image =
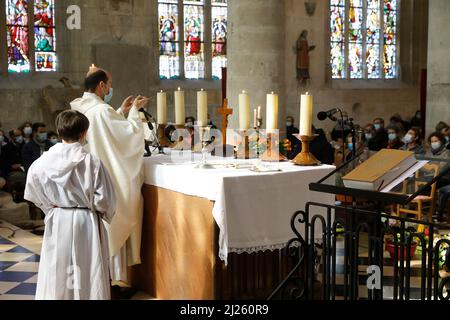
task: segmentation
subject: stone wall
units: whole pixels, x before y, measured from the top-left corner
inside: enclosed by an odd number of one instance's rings
[[[435,125],[440,121],[450,122],[450,34],[447,32],[443,32],[443,30],[449,30],[450,26],[450,2],[446,0],[432,0],[430,3],[429,17],[430,15],[429,34],[429,48],[428,71],[427,122],[427,129],[428,133],[434,132]]]

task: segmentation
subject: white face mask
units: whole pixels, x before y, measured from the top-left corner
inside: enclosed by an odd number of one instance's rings
[[[440,142],[435,142],[431,143],[431,146],[433,150],[438,150],[442,147],[442,143]]]
[[[412,142],[413,140],[412,135],[408,134],[406,135],[405,135],[404,140],[405,144],[406,142],[407,144]]]

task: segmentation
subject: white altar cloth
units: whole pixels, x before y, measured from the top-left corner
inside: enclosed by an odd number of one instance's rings
[[[228,253],[251,253],[268,250],[275,250],[283,248],[295,236],[290,226],[291,218],[296,211],[305,209],[306,202],[317,202],[333,205],[335,196],[309,191],[309,183],[316,182],[334,170],[333,166],[299,167],[287,162],[272,164],[262,163],[264,167],[282,171],[278,172],[253,172],[249,168],[258,162],[254,160],[236,160],[228,158],[208,157],[209,163],[214,164],[216,168],[208,170],[195,169],[195,163],[201,159],[201,155],[184,152],[165,150],[167,154],[154,156],[145,160],[145,184],[162,188],[188,195],[208,199],[214,202],[213,215],[220,230],[219,239],[219,257],[226,262]],[[314,211],[314,214],[323,214],[325,218],[326,211]],[[242,168],[232,167],[238,165]]]

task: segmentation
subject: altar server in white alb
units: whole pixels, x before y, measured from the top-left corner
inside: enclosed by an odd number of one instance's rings
[[[72,109],[83,113],[89,120],[91,124],[87,137],[86,149],[101,159],[111,175],[116,192],[117,200],[117,211],[111,224],[108,228],[111,263],[110,268],[113,285],[128,284],[127,273],[127,266],[131,266],[141,263],[140,254],[143,208],[143,200],[141,189],[144,181],[143,158],[145,144],[143,124],[139,112],[148,102],[148,98],[140,97],[128,97],[116,112],[110,105],[113,93],[111,73],[92,66],[85,80],[85,93],[81,98],[74,100],[71,104]]]
[[[114,188],[110,177],[106,169],[98,158],[86,152],[82,145],[86,138],[89,122],[85,116],[76,111],[65,111],[58,116],[56,124],[63,143],[55,145],[32,165],[28,173],[25,195],[25,199],[34,203],[45,212],[45,230],[38,276],[36,300],[107,300],[111,299],[110,286],[108,243],[106,230],[101,222],[110,223],[114,215],[116,204]]]

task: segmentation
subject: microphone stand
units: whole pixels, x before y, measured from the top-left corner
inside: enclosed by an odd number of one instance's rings
[[[160,142],[160,140],[158,136],[158,132],[156,132],[155,137],[156,142],[156,146],[155,146],[158,150],[158,154],[167,154],[164,151],[164,149]],[[150,125],[150,122],[149,123]]]

